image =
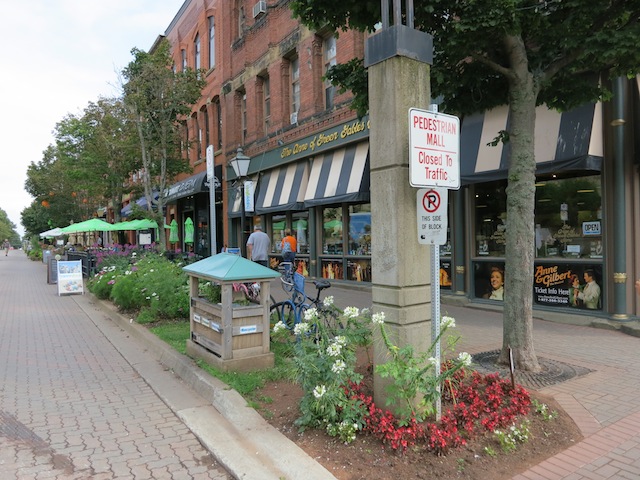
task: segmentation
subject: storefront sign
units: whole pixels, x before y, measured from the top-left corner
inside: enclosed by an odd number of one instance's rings
[[[582,232],[584,236],[590,236],[594,235],[597,236],[601,235],[601,225],[600,221],[592,221],[588,222],[582,222]]]
[[[419,189],[417,192],[417,211],[418,241],[420,244],[443,245],[447,242],[447,234],[448,220],[447,216],[448,194],[448,190],[444,188],[434,188],[430,189]]]
[[[410,184],[415,187],[440,187],[454,189],[460,189],[460,164],[459,160],[460,130],[460,123],[457,117],[440,113],[412,108],[409,111],[409,150]]]

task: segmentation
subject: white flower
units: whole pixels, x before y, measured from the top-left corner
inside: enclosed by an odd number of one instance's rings
[[[441,319],[441,328],[454,328],[456,327],[455,323],[455,319],[452,317],[447,316],[443,316]]]
[[[136,257],[137,255],[136,251],[135,253],[134,251],[131,255],[132,257]]]
[[[377,324],[383,324],[385,320],[385,316],[384,312],[380,312],[378,313],[374,313],[372,317],[372,323]]]
[[[310,322],[312,322],[317,319],[317,309],[315,308],[310,308],[305,311],[304,316],[305,321]]]
[[[347,344],[347,340],[345,336],[337,336],[333,339],[333,343],[336,343],[342,346],[343,346]]]
[[[283,321],[279,321],[274,325],[273,329],[274,333],[278,332],[287,328]]]
[[[334,357],[340,355],[342,347],[339,343],[333,343],[327,347],[327,355]]]
[[[471,365],[472,361],[472,357],[469,353],[465,352],[461,352],[458,356],[458,360],[466,366],[467,366]]]
[[[356,307],[346,307],[344,311],[344,316],[348,318],[355,318],[359,316],[359,309]]]
[[[346,366],[345,362],[339,359],[332,365],[332,370],[334,374],[339,374],[345,370]]]
[[[299,323],[294,326],[294,332],[297,336],[298,335],[304,334],[308,332],[310,327],[309,323],[303,322]]]
[[[125,273],[125,275],[130,275],[132,272],[129,270],[128,269]]]
[[[115,271],[116,269],[116,267],[114,266],[110,266],[109,269],[109,271]]]
[[[154,271],[154,269],[150,269],[150,272],[153,273]]]
[[[326,307],[333,305],[334,301],[334,297],[332,296],[326,296],[323,301],[323,305]]]
[[[153,298],[154,297],[157,296],[157,293],[153,292],[155,293],[152,293]]]
[[[322,397],[326,392],[326,388],[325,385],[319,385],[314,388],[313,393],[314,397],[318,399]]]
[[[437,362],[437,359],[434,357],[429,357],[427,361],[429,364],[435,366]]]
[[[146,299],[149,300],[152,298],[149,296],[147,296]]]

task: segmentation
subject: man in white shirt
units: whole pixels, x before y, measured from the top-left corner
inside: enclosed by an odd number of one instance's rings
[[[596,275],[592,269],[587,269],[584,273],[584,279],[586,283],[582,291],[583,292],[578,293],[578,297],[583,301],[586,308],[589,309],[599,309],[599,303],[601,291],[599,285],[595,281],[594,275]]]

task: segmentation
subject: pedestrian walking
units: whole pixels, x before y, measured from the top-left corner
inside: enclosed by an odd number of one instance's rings
[[[3,248],[5,251],[5,256],[8,256],[8,253],[10,249],[11,245],[7,238],[5,239],[3,243]]]
[[[247,241],[247,257],[253,261],[267,267],[268,265],[268,256],[271,244],[269,236],[261,230],[262,228],[260,224],[254,226],[254,232],[249,237]]]

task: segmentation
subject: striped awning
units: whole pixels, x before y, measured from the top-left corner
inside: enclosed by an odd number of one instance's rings
[[[542,174],[570,170],[579,170],[600,171],[604,155],[602,117],[602,105],[598,103],[584,105],[567,112],[560,113],[543,105],[536,108],[535,141],[534,147],[537,166],[536,174]],[[509,130],[508,107],[504,106],[487,112],[466,117],[462,123],[460,152],[461,164],[461,180],[463,184],[477,183],[502,179],[506,179],[511,145],[500,142],[495,146],[487,145],[494,140],[502,130]]]
[[[309,180],[304,198],[304,207],[346,202],[369,201],[370,197],[369,191],[370,185],[369,142],[363,142],[327,152],[314,158]]]
[[[309,175],[308,171],[309,169],[307,161],[299,161],[301,162],[291,164],[270,170],[262,176],[258,190],[256,204],[256,213],[261,214],[279,211],[300,210],[304,208],[304,196],[306,191]]]

